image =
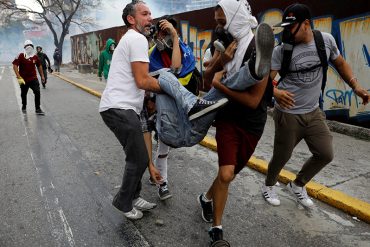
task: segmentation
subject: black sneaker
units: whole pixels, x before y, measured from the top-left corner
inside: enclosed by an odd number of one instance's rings
[[[193,120],[200,117],[225,105],[228,101],[228,99],[226,98],[224,98],[217,101],[209,101],[201,99],[198,99],[194,105],[191,109],[188,114],[189,118],[189,121]]]
[[[212,227],[208,232],[211,239],[210,242],[210,246],[213,247],[230,247],[230,245],[227,241],[223,240],[223,230],[216,227]]]
[[[44,83],[42,83],[43,88],[45,89],[46,88],[46,84]]]
[[[26,106],[23,105],[21,110],[22,110],[23,113],[26,113]]]
[[[203,194],[202,194],[197,197],[198,202],[200,205],[202,209],[202,217],[205,222],[209,223],[213,222],[213,208],[212,201],[208,202],[204,201],[203,198]]]
[[[261,23],[257,28],[255,37],[256,51],[255,56],[252,55],[251,59],[254,63],[255,73],[259,78],[263,78],[270,73],[272,53],[274,48],[275,41],[274,36],[272,29],[269,25],[265,23]]]
[[[161,184],[158,188],[158,195],[160,200],[162,201],[168,199],[172,197],[172,195],[169,190],[167,184],[168,183],[165,183]]]
[[[45,115],[44,111],[41,110],[41,108],[37,109],[36,110],[36,114],[39,115]]]

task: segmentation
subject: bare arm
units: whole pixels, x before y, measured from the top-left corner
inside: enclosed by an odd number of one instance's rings
[[[135,80],[137,87],[141,89],[155,92],[159,92],[161,91],[158,80],[154,78],[149,75],[149,63],[143,62],[132,62],[131,64],[132,70]]]
[[[162,30],[166,30],[171,34],[173,43],[173,47],[171,61],[171,69],[173,69],[175,71],[181,67],[182,63],[181,58],[181,54],[179,42],[179,38],[176,30],[170,22],[166,20],[161,20],[160,27]]]
[[[215,51],[213,56],[205,70],[204,74],[203,79],[206,85],[210,85],[216,72],[223,70],[223,66],[233,59],[237,46],[237,42],[233,41],[227,48],[224,52]]]
[[[357,95],[362,98],[364,104],[366,105],[369,101],[369,95],[367,91],[363,88],[361,86],[358,82],[356,77],[353,74],[353,72],[351,68],[341,55],[339,55],[337,59],[333,61],[333,63],[335,67],[345,82],[352,88],[356,95]]]
[[[228,96],[230,98],[250,108],[255,109],[257,108],[264,94],[267,84],[268,78],[266,77],[260,82],[252,86],[246,90],[244,91],[236,91],[228,88],[220,82],[224,71],[221,71],[216,73],[212,82],[212,85]]]
[[[13,69],[16,75],[16,79],[17,77],[18,79],[22,77],[21,76],[19,72],[18,66],[14,64],[13,65]]]
[[[37,66],[39,74],[40,74],[42,82],[43,81],[45,81],[45,79],[43,71],[41,63],[39,66]]]

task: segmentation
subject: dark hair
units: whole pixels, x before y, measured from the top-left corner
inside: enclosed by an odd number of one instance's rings
[[[40,46],[36,46],[36,49],[40,48],[42,51],[42,47]]]
[[[129,15],[134,16],[136,11],[136,5],[139,4],[147,4],[143,1],[139,0],[132,0],[132,2],[126,5],[124,9],[123,8],[122,18],[124,22],[127,27],[129,27],[132,25],[128,22],[127,18]]]
[[[165,15],[159,18],[157,23],[156,26],[157,30],[160,30],[160,26],[159,28],[160,22],[162,20],[166,20],[172,24],[175,29],[177,29],[177,22],[174,18],[173,16],[169,15]]]

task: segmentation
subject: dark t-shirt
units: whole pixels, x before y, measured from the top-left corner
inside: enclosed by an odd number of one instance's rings
[[[230,99],[228,104],[219,111],[216,117],[216,121],[230,121],[235,123],[241,128],[248,132],[258,136],[262,135],[267,118],[267,107],[269,99],[269,94],[268,90],[272,89],[267,85],[265,92],[260,102],[260,103],[256,109],[252,109],[234,100]],[[247,51],[243,59],[243,63],[249,59],[251,54]],[[253,44],[249,45],[252,46]]]
[[[26,83],[33,80],[37,79],[36,68],[35,66],[40,66],[40,62],[37,56],[38,55],[35,55],[27,59],[25,58],[24,53],[20,53],[14,60],[11,64],[16,65],[19,67],[19,73]]]

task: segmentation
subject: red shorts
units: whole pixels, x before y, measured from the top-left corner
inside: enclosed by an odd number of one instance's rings
[[[235,167],[234,174],[238,174],[245,166],[252,155],[258,142],[261,137],[250,133],[239,127],[234,123],[222,121],[218,121],[216,124],[216,133],[217,149],[219,164],[219,166],[230,165],[234,165]]]

